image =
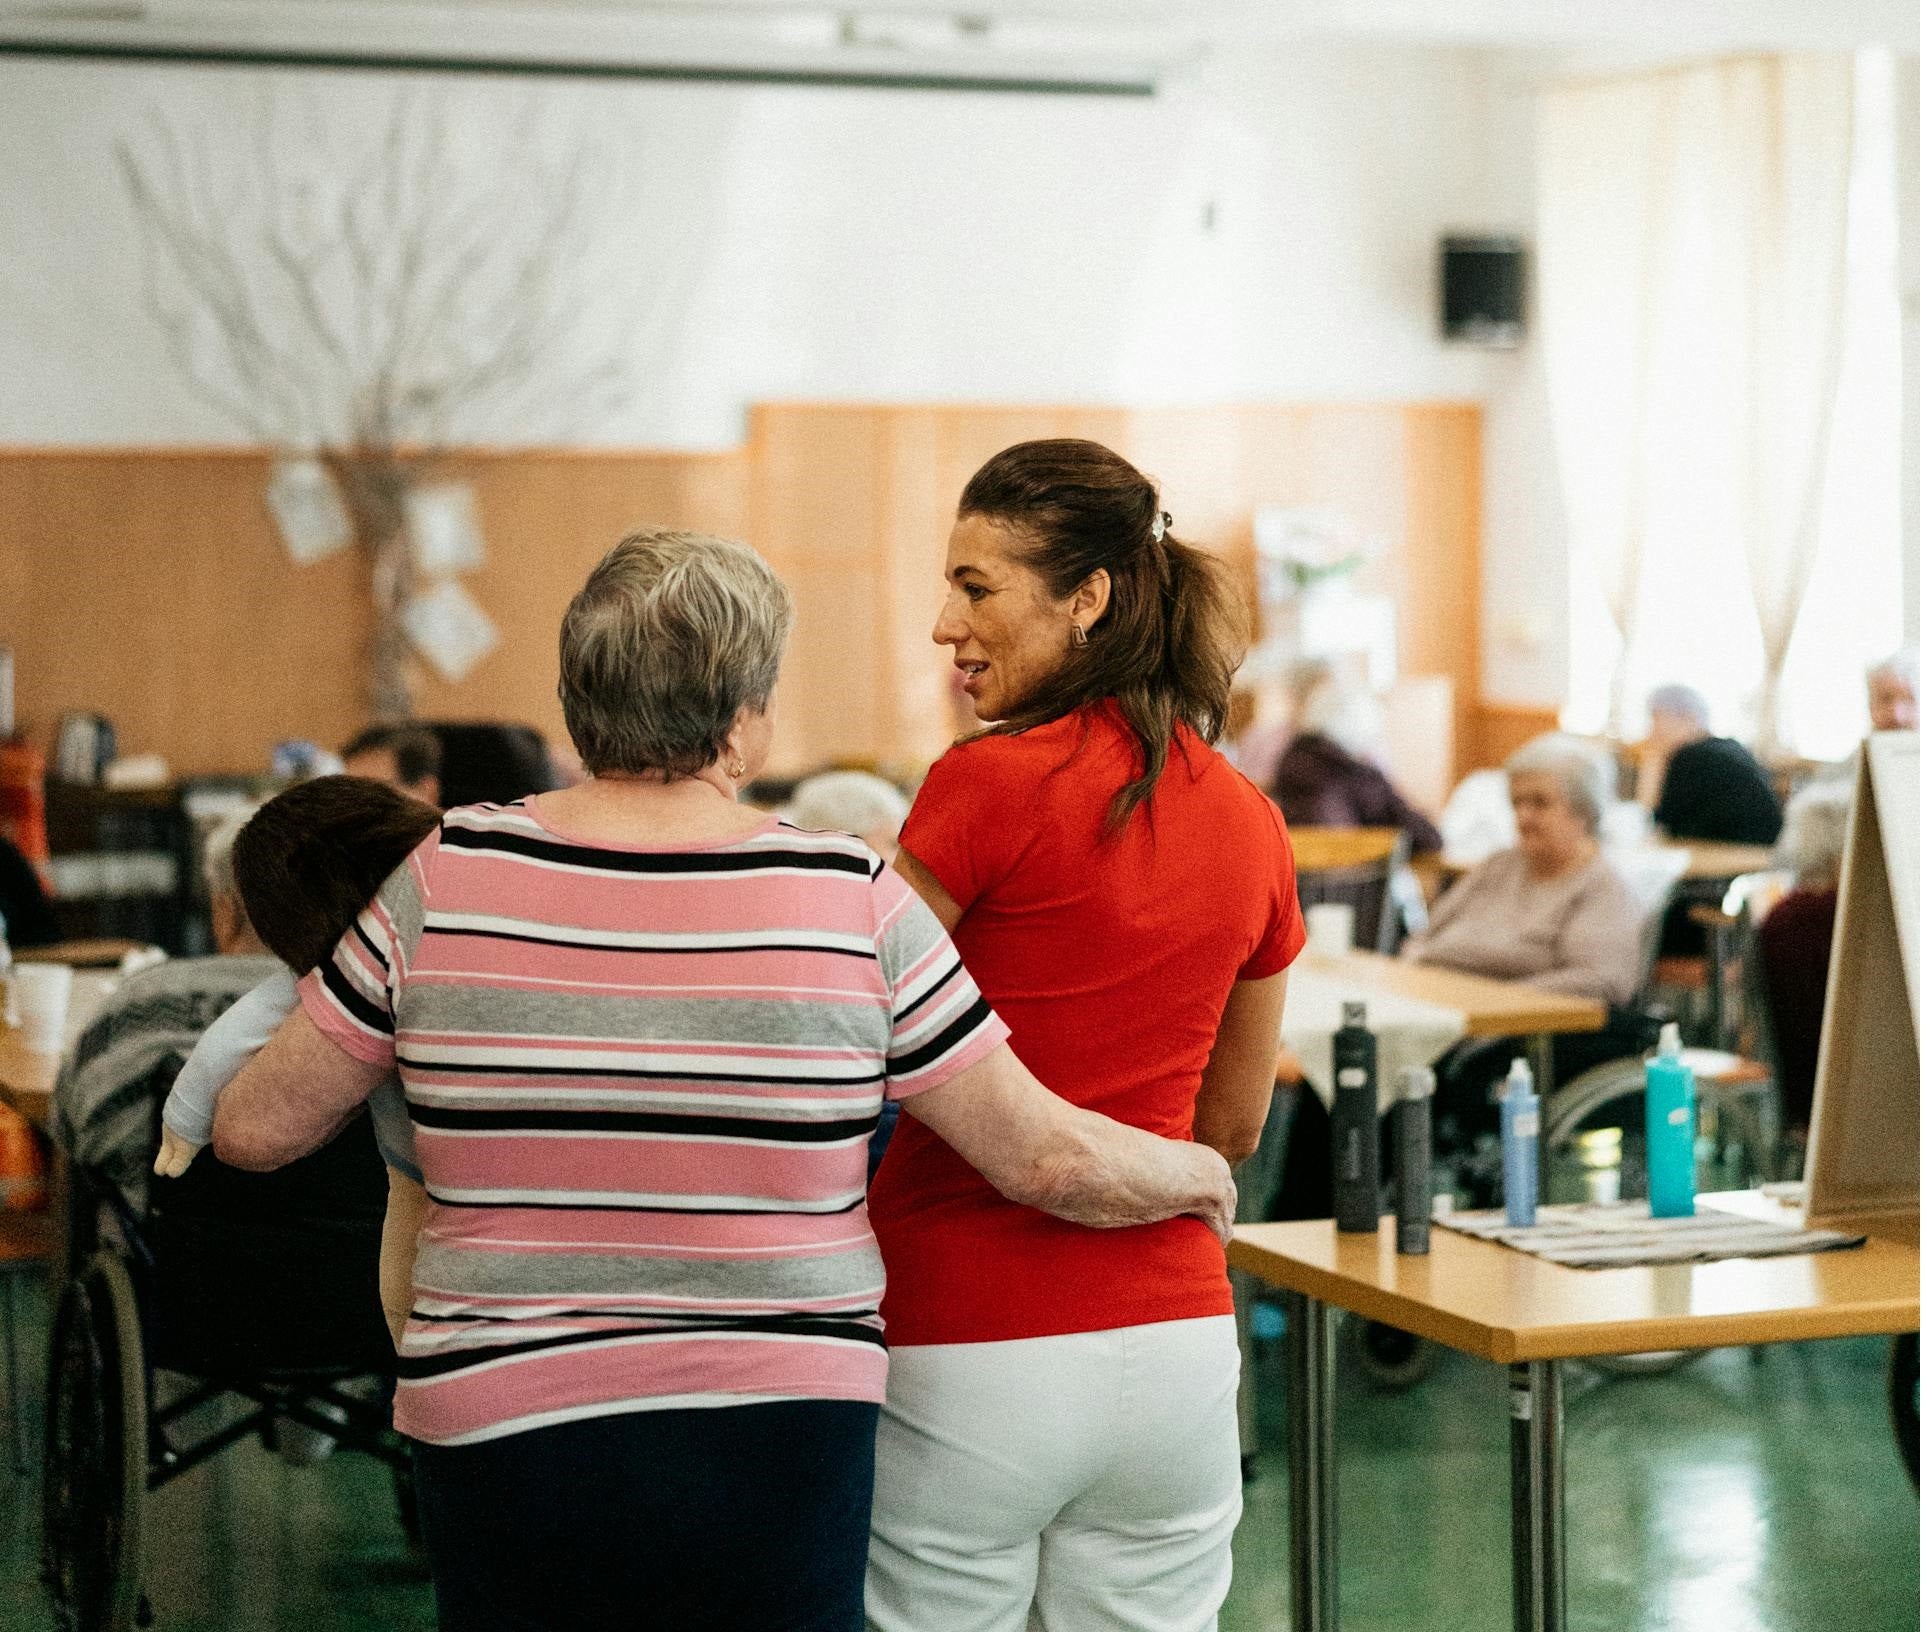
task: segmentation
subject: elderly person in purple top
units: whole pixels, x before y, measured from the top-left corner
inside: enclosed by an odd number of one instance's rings
[[[1325,673],[1310,684],[1299,705],[1296,734],[1279,761],[1270,786],[1271,796],[1291,826],[1396,827],[1406,833],[1413,854],[1433,853],[1443,844],[1436,826],[1402,796],[1374,759],[1383,731],[1382,712],[1370,694],[1348,685],[1325,665]]]

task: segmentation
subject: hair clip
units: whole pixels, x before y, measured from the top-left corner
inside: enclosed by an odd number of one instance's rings
[[[1172,519],[1168,512],[1159,511],[1153,518],[1150,530],[1150,535],[1153,543],[1161,543],[1172,523]]]

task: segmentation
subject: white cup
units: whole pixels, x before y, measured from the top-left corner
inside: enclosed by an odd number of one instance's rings
[[[17,966],[12,975],[25,1047],[34,1052],[56,1054],[64,1049],[67,1015],[74,977],[73,966],[57,963],[24,963]]]
[[[1319,903],[1309,906],[1305,915],[1309,948],[1314,954],[1323,957],[1339,957],[1352,950],[1355,921],[1355,909],[1347,903]]]

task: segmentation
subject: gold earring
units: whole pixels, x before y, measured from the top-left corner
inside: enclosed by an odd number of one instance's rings
[[[732,760],[727,773],[732,779],[741,779],[746,769],[745,762],[739,758]]]
[[[1071,642],[1074,647],[1079,648],[1088,647],[1088,633],[1082,625],[1072,622]]]

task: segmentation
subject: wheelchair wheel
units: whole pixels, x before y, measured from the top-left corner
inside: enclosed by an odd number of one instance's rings
[[[1900,1454],[1917,1492],[1920,1486],[1921,1461],[1920,1412],[1920,1335],[1913,1333],[1897,1337],[1894,1341],[1889,1362],[1888,1387],[1891,1416]]]
[[[1440,1352],[1436,1344],[1390,1325],[1351,1316],[1343,1322],[1343,1339],[1369,1384],[1384,1392],[1401,1392],[1413,1387],[1428,1377],[1438,1364]]]
[[[50,1357],[43,1518],[45,1568],[61,1632],[125,1632],[139,1624],[141,1537],[148,1459],[146,1379],[138,1309],[132,1282],[118,1255],[99,1250],[62,1293],[55,1316]]]

